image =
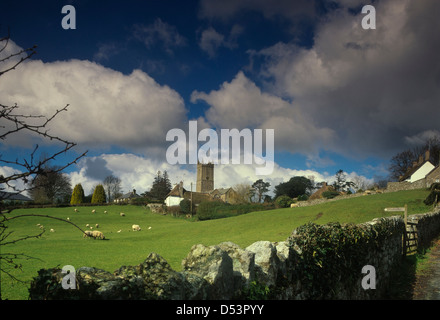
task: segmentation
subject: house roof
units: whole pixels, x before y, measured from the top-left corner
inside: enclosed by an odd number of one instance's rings
[[[400,182],[403,181],[407,180],[410,177],[415,173],[422,167],[427,163],[431,163],[429,162],[431,161],[427,160],[423,162],[420,162],[407,170],[407,172],[402,176],[399,179]]]
[[[191,197],[193,202],[195,204],[197,204],[203,201],[208,201],[213,200],[212,196],[208,193],[194,192],[186,191],[183,196],[185,199],[189,199],[190,201]]]
[[[220,188],[218,189],[213,190],[209,193],[212,194],[219,194],[221,195],[225,194],[231,190],[233,188]]]
[[[137,194],[135,190],[132,191],[127,193],[118,198],[119,199],[128,199],[137,198],[141,198],[141,196]]]
[[[12,193],[0,191],[0,200],[5,200],[24,201],[31,201],[33,200],[21,194],[17,193]]]
[[[176,184],[172,190],[167,194],[167,198],[169,196],[179,197],[186,192],[188,191],[180,185],[182,184]]]

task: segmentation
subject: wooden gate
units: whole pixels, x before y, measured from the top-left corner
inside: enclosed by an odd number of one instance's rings
[[[403,233],[402,242],[403,251],[402,253],[404,256],[413,254],[417,252],[418,243],[417,226],[417,222],[408,222],[407,215],[407,206],[406,203],[404,207],[390,208],[385,208],[384,211],[389,212],[404,212],[405,233]]]

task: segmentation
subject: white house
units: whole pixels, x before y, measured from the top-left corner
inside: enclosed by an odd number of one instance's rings
[[[435,167],[429,160],[429,152],[428,150],[425,154],[425,161],[423,161],[423,156],[420,156],[418,162],[414,162],[412,167],[408,169],[408,171],[401,177],[400,177],[399,181],[404,181],[408,182],[413,183],[422,179],[423,179],[431,172],[435,169]]]
[[[176,185],[170,192],[167,196],[164,202],[166,206],[176,206],[180,205],[180,203],[184,198],[183,196],[186,191],[183,187],[183,183],[181,182],[180,184],[176,184]]]

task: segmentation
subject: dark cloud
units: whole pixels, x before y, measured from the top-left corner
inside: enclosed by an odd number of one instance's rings
[[[103,181],[107,176],[112,175],[112,171],[110,170],[106,167],[107,163],[105,159],[100,158],[96,157],[97,158],[86,158],[85,161],[85,166],[86,168],[85,173],[86,177],[91,178],[97,180]]]
[[[399,1],[392,0],[376,3],[377,21],[377,30],[363,30],[361,26],[362,14],[354,15],[343,8],[330,13],[325,21],[318,25],[313,47],[309,49],[301,48],[289,43],[279,43],[258,53],[267,60],[260,73],[267,78],[267,89],[281,96],[291,98],[296,106],[307,118],[312,119],[317,127],[330,128],[336,133],[331,149],[347,156],[355,156],[365,157],[373,155],[387,157],[404,147],[408,141],[407,137],[416,136],[430,130],[439,130],[438,120],[440,116],[440,41],[440,21],[435,13],[440,11],[440,2],[434,0],[416,1]]]

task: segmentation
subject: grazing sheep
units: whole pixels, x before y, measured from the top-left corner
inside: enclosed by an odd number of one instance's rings
[[[117,233],[119,233],[123,230],[118,230]]]
[[[70,219],[71,218],[67,217],[67,221],[70,221]]]
[[[141,231],[141,229],[139,225],[134,225],[136,224],[132,225],[132,231]]]
[[[152,227],[151,226],[147,229],[150,230]]]
[[[51,228],[50,231],[51,232],[55,232],[55,230]]]
[[[96,224],[95,227],[98,228],[99,226],[99,224]]]
[[[89,231],[88,230],[84,231],[84,233],[83,238],[92,237],[93,235],[92,236],[92,231]]]
[[[93,208],[92,213],[96,213],[96,210],[94,209]]]
[[[121,212],[120,215],[121,217],[125,216],[125,213]]]
[[[105,238],[104,234],[100,231],[96,231],[96,230],[92,232],[92,236],[96,239],[96,238],[100,238],[100,239],[104,240]]]
[[[93,227],[92,226],[88,227],[91,229],[89,230],[93,230]]]
[[[87,224],[86,223],[86,227],[89,227],[91,225]]]
[[[102,213],[107,214],[107,211],[106,210]]]
[[[44,226],[43,225],[39,225],[39,226],[40,229],[44,229]]]
[[[78,212],[78,208],[77,210],[75,207],[74,212]]]

